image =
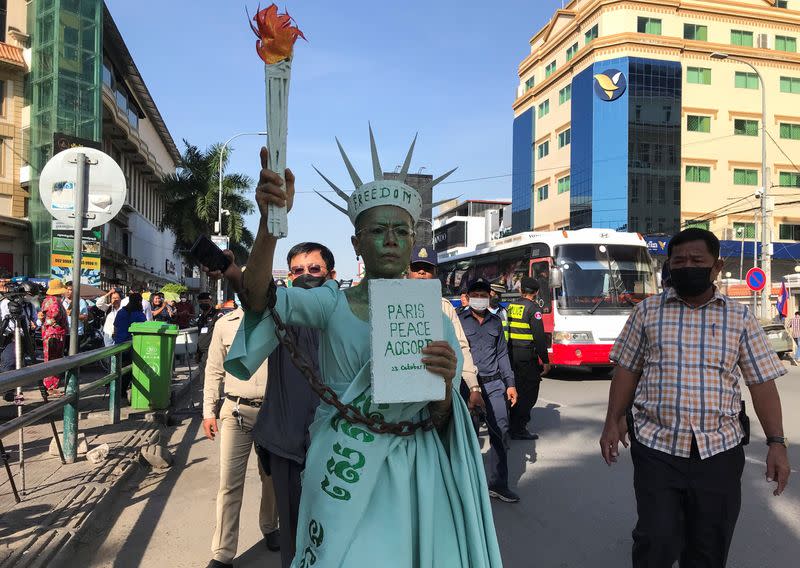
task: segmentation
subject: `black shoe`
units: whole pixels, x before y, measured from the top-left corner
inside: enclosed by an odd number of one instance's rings
[[[280,549],[280,531],[281,530],[277,529],[269,533],[264,536],[264,541],[268,550],[272,552],[278,552]]]
[[[233,564],[224,563],[220,561],[212,559],[208,565],[207,568],[233,568]]]
[[[489,487],[489,493],[490,497],[495,498],[507,503],[516,503],[520,501],[520,497],[515,493],[506,487],[507,488],[501,488],[497,487],[493,488]]]
[[[509,434],[512,440],[538,440],[539,438],[538,434],[532,433],[525,429],[517,431],[513,431]]]

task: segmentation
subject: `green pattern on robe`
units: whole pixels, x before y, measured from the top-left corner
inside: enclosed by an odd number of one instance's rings
[[[502,566],[489,500],[482,458],[465,403],[458,393],[457,379],[453,388],[453,413],[448,429],[441,438],[437,431],[418,431],[407,437],[374,433],[342,419],[333,407],[321,403],[310,429],[311,441],[304,473],[294,568],[374,566],[405,568],[493,568]],[[320,363],[322,379],[335,390],[343,402],[355,404],[367,414],[378,413],[388,421],[421,420],[428,416],[427,403],[376,405],[371,402],[369,325],[354,315],[343,292],[332,282],[314,290],[279,289],[276,309],[285,323],[321,329]],[[270,315],[246,312],[225,364],[226,370],[246,381],[278,344]],[[442,314],[446,338],[458,356],[457,378],[461,373],[462,357],[450,320]]]

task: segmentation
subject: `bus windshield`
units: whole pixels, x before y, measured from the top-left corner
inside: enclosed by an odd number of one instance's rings
[[[631,307],[657,291],[655,277],[650,259],[646,248],[626,245],[582,244],[556,246],[556,265],[562,272],[562,286],[555,290],[558,309],[563,311],[590,312],[629,311]]]

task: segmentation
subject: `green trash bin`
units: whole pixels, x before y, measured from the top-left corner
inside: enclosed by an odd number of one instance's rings
[[[162,410],[169,408],[175,343],[178,332],[178,326],[155,321],[130,324],[129,330],[132,335],[133,350],[132,363],[131,408],[138,409]]]

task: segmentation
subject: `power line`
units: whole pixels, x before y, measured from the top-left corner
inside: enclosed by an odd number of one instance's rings
[[[443,181],[439,186],[451,184],[469,183],[479,181],[483,181],[513,177],[513,172],[511,173],[485,176],[455,180]],[[567,165],[552,166],[545,168],[536,168],[530,171],[532,175],[538,172],[559,171],[570,170],[570,175],[577,173],[581,173],[588,170],[588,166],[576,167],[571,164]],[[708,138],[703,140],[685,143],[679,147],[683,148],[690,146],[714,142],[737,136],[737,134],[726,135]],[[601,159],[592,160],[588,165],[595,165],[629,158],[630,154],[626,153]],[[303,190],[294,192],[297,194],[312,194],[317,192],[313,190],[308,191]],[[318,193],[334,193],[334,190],[322,190]],[[251,193],[255,191],[254,188],[247,191]]]

